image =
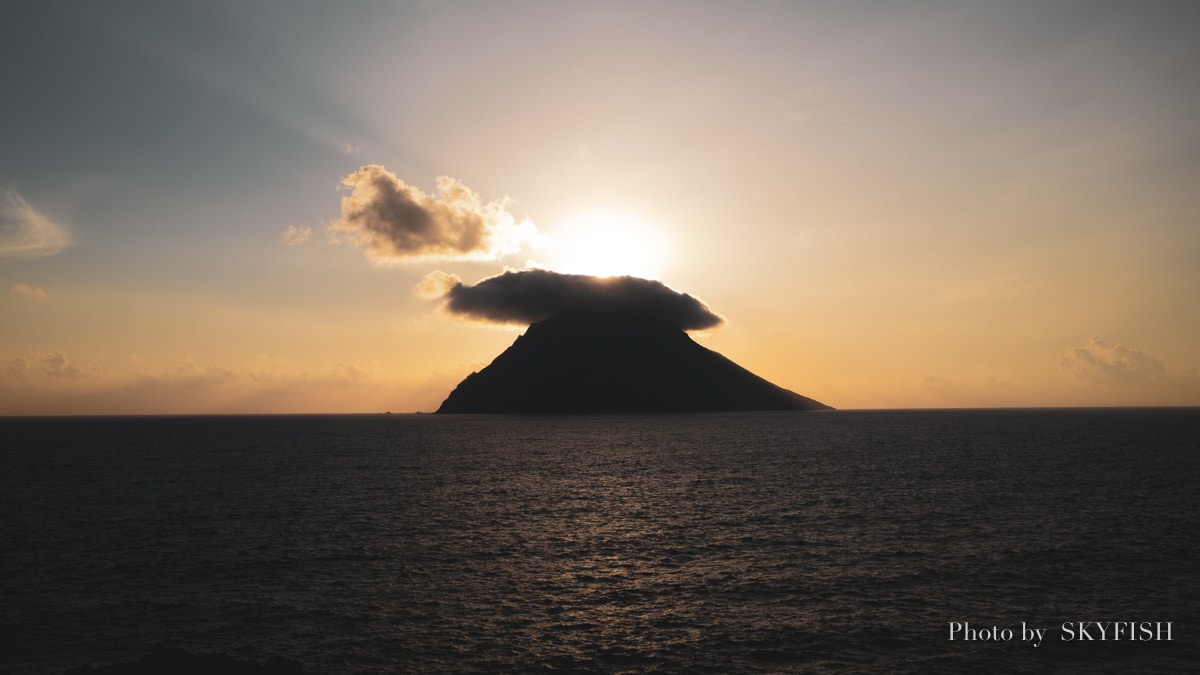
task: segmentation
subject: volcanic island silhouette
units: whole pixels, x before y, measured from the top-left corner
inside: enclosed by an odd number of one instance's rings
[[[660,282],[632,277],[597,277],[565,274],[544,270],[509,271],[470,286],[447,276],[444,308],[450,313],[486,321],[530,324],[526,332],[482,370],[469,374],[447,397],[436,413],[570,414],[665,413],[772,410],[789,411],[827,410],[831,407],[769,382],[725,357],[696,343],[686,332],[719,326],[724,320],[698,299],[670,288]]]

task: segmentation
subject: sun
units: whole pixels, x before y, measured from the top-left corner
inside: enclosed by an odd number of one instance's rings
[[[666,239],[652,223],[632,215],[614,212],[589,212],[569,218],[553,235],[552,266],[562,272],[606,277],[627,275],[653,279],[661,278],[668,259]]]

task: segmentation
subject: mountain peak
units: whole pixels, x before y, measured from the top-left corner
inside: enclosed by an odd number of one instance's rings
[[[604,413],[658,413],[751,410],[817,410],[829,407],[777,386],[694,342],[681,328],[647,314],[621,311],[603,312],[559,312],[533,325],[486,368],[465,378],[439,407],[437,413],[507,413],[530,414]]]

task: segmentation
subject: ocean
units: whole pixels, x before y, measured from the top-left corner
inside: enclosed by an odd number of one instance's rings
[[[164,646],[249,661],[283,658],[311,673],[635,672],[728,673],[1196,672],[1200,667],[1200,409],[866,411],[555,417],[426,415],[0,418],[0,673],[44,674],[134,660]]]

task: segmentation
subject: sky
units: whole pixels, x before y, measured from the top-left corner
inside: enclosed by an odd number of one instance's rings
[[[590,2],[323,1],[73,2],[7,2],[0,37],[5,96],[0,111],[0,414],[320,413],[434,410],[462,377],[485,366],[524,330],[448,311],[449,292],[515,271],[638,276],[695,298],[724,321],[692,332],[697,341],[783,387],[840,408],[1200,405],[1200,87],[1199,3],[1175,1]]]

